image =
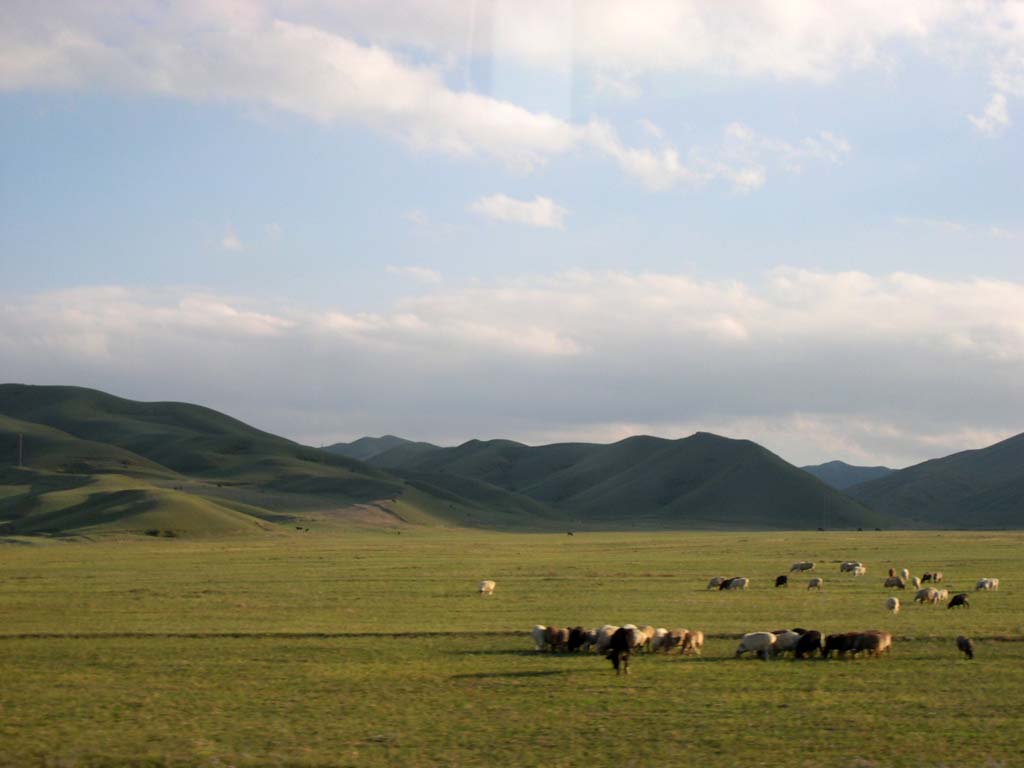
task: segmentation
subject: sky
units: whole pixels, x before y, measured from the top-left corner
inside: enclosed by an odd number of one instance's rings
[[[53,2],[6,0],[0,7],[0,381],[90,386],[133,399],[196,402],[313,446],[389,433],[445,445],[498,436],[530,443],[615,440],[641,433],[676,438],[701,430],[757,441],[797,465],[832,460],[901,467],[1024,432],[1024,1],[1018,0],[735,0],[462,0],[224,0]]]

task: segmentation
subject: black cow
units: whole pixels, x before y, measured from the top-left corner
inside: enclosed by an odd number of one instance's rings
[[[632,630],[620,626],[611,636],[608,648],[609,649],[606,658],[611,661],[616,673],[619,674],[623,671],[629,675],[629,660],[632,649]]]
[[[952,597],[947,609],[951,609],[955,607],[970,607],[967,593],[959,593]]]
[[[781,587],[788,586],[788,575],[781,575],[776,577],[775,584],[775,588]]]
[[[800,637],[794,650],[794,660],[812,657],[818,652],[822,650],[822,641],[820,632],[811,630],[802,632]]]

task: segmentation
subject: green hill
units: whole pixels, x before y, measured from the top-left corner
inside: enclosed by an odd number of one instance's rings
[[[831,461],[822,464],[802,467],[800,468],[816,477],[837,490],[844,490],[855,485],[872,480],[887,476],[896,470],[881,466],[868,467],[851,465],[841,461]]]
[[[426,452],[439,447],[432,444],[423,442],[415,442],[391,435],[386,435],[378,438],[370,437],[364,437],[350,443],[337,443],[327,446],[323,450],[336,454],[364,461],[394,449],[400,448],[406,451],[410,450]]]
[[[951,528],[1024,528],[1024,433],[985,448],[961,452],[943,458],[931,460],[893,473],[883,478],[853,486],[846,491],[883,515],[895,515],[910,520],[915,526]]]
[[[257,429],[209,408],[182,403],[142,403],[83,388],[4,384],[0,388],[0,532],[64,534],[103,531],[145,532],[155,529],[177,535],[207,535],[289,529],[281,523],[326,524],[345,522],[444,524],[458,523],[494,527],[543,527],[554,524],[550,510],[523,504],[511,495],[486,484],[467,484],[456,493],[425,483],[413,483],[350,458],[310,448]],[[17,468],[17,435],[23,438],[25,468]]]
[[[750,441],[732,440],[703,432],[677,441],[639,435],[611,445],[572,443],[532,447],[506,440],[470,441],[461,446],[408,456],[403,465],[388,451],[370,462],[386,461],[396,473],[426,483],[452,483],[454,478],[468,478],[484,482],[568,514],[574,525],[603,527],[758,528],[873,527],[892,523]]]

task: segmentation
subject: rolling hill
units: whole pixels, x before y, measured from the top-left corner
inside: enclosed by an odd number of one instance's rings
[[[887,476],[896,470],[882,466],[868,467],[851,465],[841,461],[831,461],[823,464],[800,467],[806,472],[816,477],[837,490],[842,490],[861,483]]]
[[[202,535],[284,529],[278,524],[331,520],[434,524],[471,523],[484,526],[542,527],[555,524],[551,511],[514,498],[502,502],[500,489],[472,484],[433,493],[429,483],[412,483],[351,458],[310,448],[262,431],[216,411],[184,403],[140,403],[85,388],[0,384],[0,532],[66,534],[122,531],[141,532],[157,530],[172,535]],[[23,435],[25,468],[17,467],[17,437]]]
[[[610,445],[571,443],[532,447],[506,440],[470,441],[458,447],[438,449],[426,453],[400,454],[401,445],[369,459],[371,464],[383,465],[409,480],[441,487],[470,478],[567,513],[575,525],[602,527],[733,528],[767,528],[862,527],[892,523],[750,441],[730,439],[707,433],[699,433],[678,441],[639,435]]]
[[[378,438],[370,437],[364,437],[350,443],[337,443],[324,447],[323,450],[362,461],[366,461],[383,453],[400,447],[405,451],[415,451],[428,452],[439,447],[432,444],[423,442],[415,442],[391,435],[386,435]]]
[[[967,528],[1024,528],[1024,433],[985,448],[961,452],[915,465],[878,479],[847,488],[847,493],[884,515],[900,516],[918,527]]]

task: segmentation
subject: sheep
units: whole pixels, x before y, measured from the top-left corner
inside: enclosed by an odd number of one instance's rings
[[[915,576],[911,578],[911,586],[915,589],[920,589],[922,583],[920,578]]]
[[[793,564],[790,569],[790,572],[802,572],[814,570],[815,564],[810,561],[802,561]]]
[[[649,648],[652,652],[664,651],[668,650],[665,646],[668,630],[662,627],[660,627],[655,629],[654,635],[650,641]]]
[[[707,590],[719,589],[724,581],[726,581],[726,577],[717,576],[710,579],[707,586]]]
[[[857,561],[844,561],[839,568],[840,572],[854,572],[856,568],[863,567],[861,562]]]
[[[788,575],[778,575],[775,580],[775,587],[788,587]]]
[[[928,572],[922,575],[922,583],[927,582],[933,582],[937,583],[943,580],[943,572]]]
[[[650,625],[646,625],[639,628],[644,637],[644,639],[641,645],[645,650],[650,651],[652,642],[656,632],[656,628]]]
[[[838,657],[842,658],[846,652],[854,650],[855,640],[858,633],[829,634],[825,639],[825,643],[822,647],[821,654],[824,659],[829,659],[834,651]]]
[[[813,630],[802,633],[793,650],[793,656],[794,660],[803,659],[814,654],[822,649],[821,633]]]
[[[892,596],[886,599],[886,609],[895,615],[898,615],[900,611],[901,605],[899,598],[894,596]]]
[[[946,602],[949,598],[949,590],[944,588],[937,590],[937,595],[936,602]]]
[[[866,566],[861,565],[857,565],[852,572],[854,576],[861,576],[866,574],[867,570]]]
[[[595,645],[595,651],[600,654],[606,653],[609,647],[611,637],[619,627],[612,625],[605,625],[597,630]]]
[[[548,628],[543,625],[535,625],[530,632],[537,651],[543,651],[545,646],[546,638],[546,629]]]
[[[999,578],[982,578],[978,580],[975,590],[998,591],[999,587]]]
[[[568,647],[570,631],[567,628],[547,627],[545,631],[545,641],[551,652],[554,652]]]
[[[723,581],[719,588],[721,590],[746,590],[751,580],[744,577],[733,577],[724,581]]]
[[[491,580],[484,580],[479,583],[478,591],[481,596],[493,595],[496,585],[495,581]]]
[[[974,653],[974,645],[971,639],[965,636],[961,635],[956,637],[956,644],[958,649],[963,652],[968,660],[973,659]]]
[[[824,581],[822,577],[813,577],[809,580],[807,588],[808,590],[812,589],[821,590],[823,586]]]
[[[892,578],[896,576],[896,572],[894,568],[890,567],[888,570],[888,578]]]
[[[957,607],[970,607],[967,593],[960,593],[953,596],[947,608],[950,609]]]
[[[588,639],[588,632],[582,626],[577,626],[569,629],[569,634],[567,644],[567,650],[570,652],[575,652],[585,645]]]
[[[905,582],[909,580],[909,571],[907,568],[903,568],[900,573],[901,576]]]
[[[933,604],[937,604],[938,600],[938,591],[930,586],[919,590],[914,598],[914,602],[918,602],[922,604],[926,602]]]
[[[906,588],[906,582],[901,578],[897,576],[891,576],[885,580],[884,585],[887,588],[897,588],[902,590]]]
[[[890,633],[884,631],[873,630],[857,634],[852,651],[856,654],[862,650],[873,656],[878,657],[884,652],[891,652],[892,641],[892,637]]]
[[[772,657],[776,641],[776,637],[773,633],[767,632],[752,632],[744,635],[741,640],[739,645],[736,650],[735,657],[740,657],[743,653],[750,652],[760,657],[766,661]]]
[[[785,653],[794,651],[802,635],[790,630],[786,630],[778,633],[773,633],[777,639],[774,648],[776,653],[781,655]]]
[[[681,654],[688,655],[692,654],[701,655],[705,637],[703,631],[697,630],[686,631],[681,644]]]

